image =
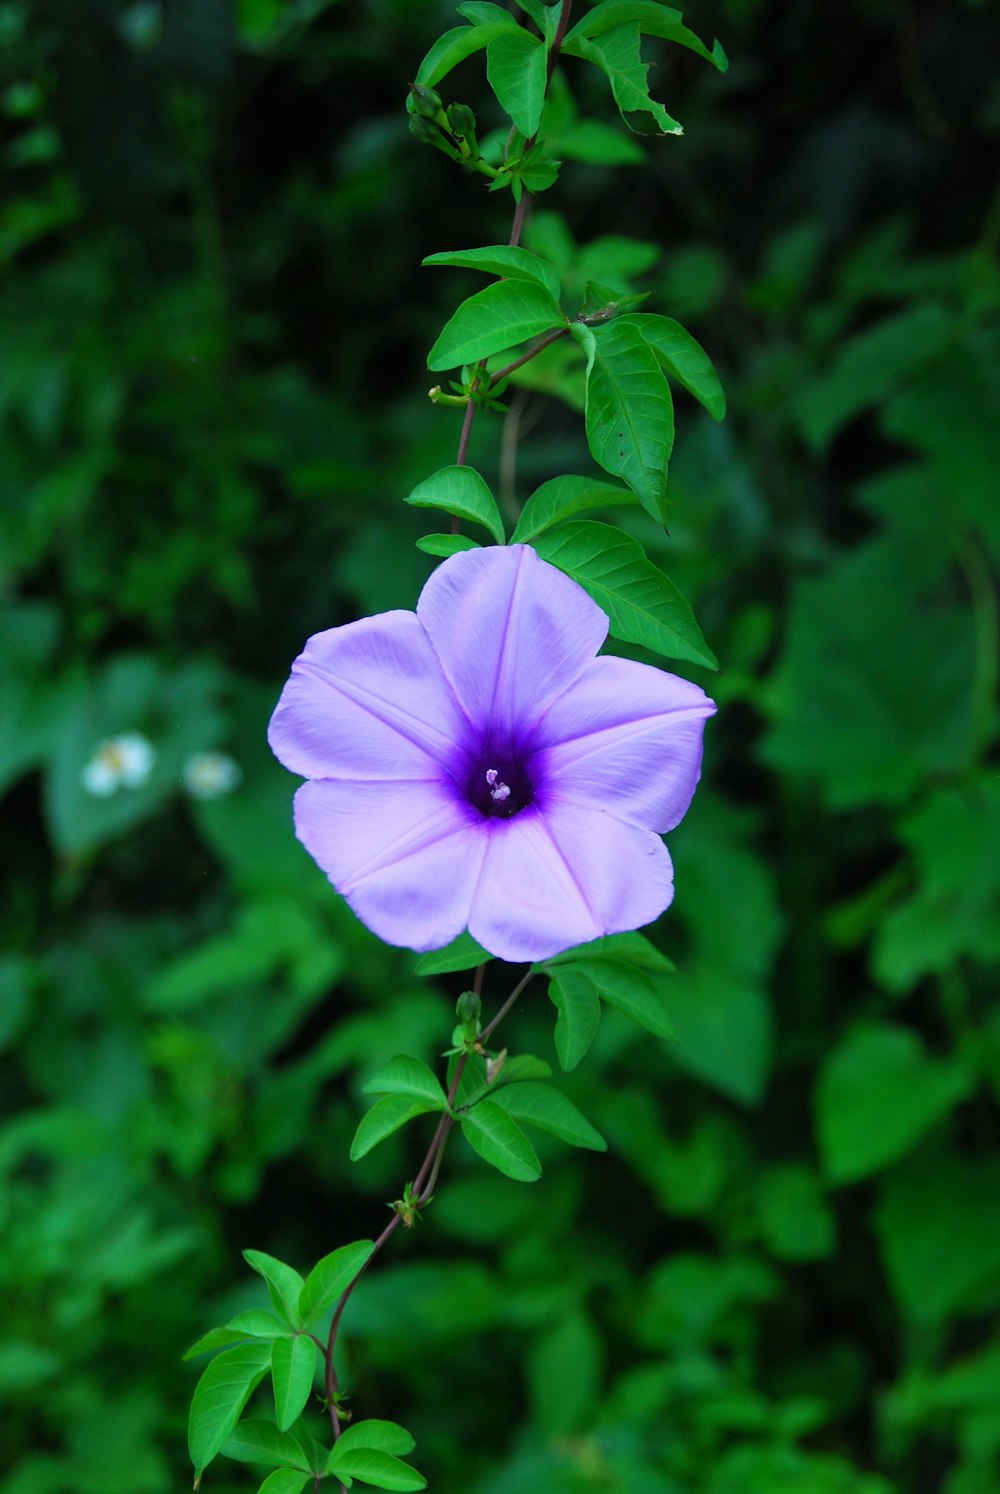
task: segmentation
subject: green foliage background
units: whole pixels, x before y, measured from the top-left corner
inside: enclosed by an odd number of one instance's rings
[[[676,961],[669,1045],[608,1014],[594,1050],[565,1088],[610,1139],[607,1155],[542,1151],[546,1175],[530,1189],[496,1177],[456,1142],[427,1220],[392,1246],[351,1302],[345,1370],[359,1415],[403,1419],[439,1494],[616,1491],[626,1494],[996,1494],[1000,1489],[1000,1002],[1000,776],[997,768],[1000,203],[988,165],[1000,126],[995,6],[855,0],[835,6],[704,0],[686,18],[733,59],[726,77],[664,47],[656,86],[688,133],[638,146],[586,69],[566,63],[583,113],[619,130],[604,167],[577,163],[567,113],[560,183],[540,200],[526,237],[582,282],[598,262],[698,334],[725,377],[731,414],[717,427],[691,401],[679,406],[669,539],[636,509],[628,524],[692,600],[724,672],[703,682],[720,701],[700,796],[673,841],[679,897],[653,936]],[[433,562],[412,545],[427,523],[399,499],[453,457],[459,416],[427,402],[426,352],[455,304],[459,272],[418,269],[425,254],[506,239],[510,206],[407,134],[405,89],[430,41],[455,19],[450,2],[407,0],[5,0],[0,6],[3,191],[0,225],[0,792],[4,793],[0,981],[0,1394],[0,1494],[162,1494],[188,1478],[182,1435],[192,1379],[179,1354],[208,1325],[264,1299],[237,1255],[248,1244],[307,1266],[341,1242],[376,1233],[420,1149],[419,1124],[354,1166],[346,1158],[367,1077],[400,1049],[436,1062],[460,982],[416,978],[411,957],[379,946],[345,911],[290,834],[291,780],[268,757],[263,730],[289,663],[310,631],[413,600]],[[545,477],[589,469],[580,418],[527,383],[566,384],[559,362],[538,360],[500,420],[477,422],[472,456],[511,509]],[[143,730],[159,750],[148,786],[101,802],[83,794],[78,772],[99,739]],[[244,783],[229,797],[195,803],[177,788],[185,755],[220,746],[240,762]],[[551,1056],[552,1010],[539,988],[508,1021],[506,1043]],[[480,60],[463,64],[448,87],[491,123]],[[221,1494],[255,1486],[249,1471],[213,1466],[206,1483]]]

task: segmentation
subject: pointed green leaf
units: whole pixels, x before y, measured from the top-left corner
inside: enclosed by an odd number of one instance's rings
[[[665,370],[688,390],[704,407],[715,421],[723,420],[726,412],[726,398],[717,374],[710,360],[699,343],[677,322],[670,317],[644,313],[627,318],[653,350]]]
[[[640,29],[637,23],[622,24],[603,33],[594,39],[578,37],[571,49],[564,46],[564,50],[590,62],[604,72],[610,82],[613,96],[624,121],[631,128],[628,118],[629,113],[641,112],[650,114],[663,134],[681,135],[684,128],[649,94],[648,65],[641,61]]]
[[[260,1487],[258,1494],[300,1494],[306,1483],[313,1476],[291,1468],[281,1468],[270,1474]]]
[[[580,37],[591,38],[628,23],[637,23],[642,33],[674,42],[687,48],[711,63],[723,73],[729,65],[724,50],[717,40],[710,51],[684,23],[680,12],[660,4],[658,0],[605,0],[588,12],[571,30],[565,39],[562,49],[575,56],[574,43]]]
[[[573,963],[588,957],[623,961],[641,968],[656,971],[673,972],[676,968],[673,962],[647,938],[638,932],[627,932],[602,937],[566,951],[543,962],[542,968],[548,970],[551,966]]]
[[[462,519],[481,524],[500,545],[505,544],[505,533],[502,519],[494,497],[482,476],[472,467],[455,465],[441,469],[418,484],[404,500],[408,505],[439,508]]]
[[[573,967],[594,983],[603,999],[620,1010],[638,1024],[658,1037],[667,1038],[673,1036],[673,1028],[667,1015],[666,1007],[668,972],[638,968],[624,960],[584,958]]]
[[[524,543],[534,539],[541,532],[581,512],[636,503],[636,496],[631,490],[581,476],[565,475],[542,484],[526,501],[510,543]]]
[[[461,1119],[463,1133],[471,1146],[484,1160],[507,1176],[518,1181],[535,1181],[541,1174],[541,1166],[530,1142],[518,1125],[494,1100],[483,1099]]]
[[[556,1049],[561,1067],[566,1071],[574,1070],[588,1050],[596,1034],[600,1019],[600,1001],[597,989],[587,977],[573,967],[561,967],[551,974],[548,994],[558,1012],[554,1036]]]
[[[423,955],[417,960],[416,971],[418,975],[431,975],[455,972],[473,968],[494,958],[466,931],[461,934],[447,946]]]
[[[606,1151],[607,1142],[565,1095],[550,1085],[531,1082],[514,1082],[497,1091],[494,1101],[517,1121],[547,1131],[570,1145],[598,1151]]]
[[[479,542],[460,534],[436,533],[424,536],[416,540],[416,546],[425,553],[438,557],[446,558],[456,553],[482,547]]]
[[[491,40],[518,25],[508,13],[503,21],[499,20],[486,24],[453,28],[444,33],[431,47],[420,64],[415,82],[427,87],[433,87],[453,69],[468,57],[487,46]]]
[[[395,1057],[362,1087],[365,1094],[404,1095],[426,1102],[428,1109],[447,1110],[447,1098],[438,1079],[423,1061],[410,1055],[402,1054]]]
[[[314,1340],[304,1333],[290,1338],[278,1340],[273,1344],[272,1359],[272,1375],[277,1423],[280,1431],[286,1431],[301,1415],[312,1393],[317,1348]]]
[[[554,0],[528,0],[519,7],[531,17],[542,33],[547,45],[551,45],[558,23],[560,5]]]
[[[623,318],[593,329],[575,323],[572,333],[587,351],[586,404],[586,431],[591,452],[600,467],[629,483],[645,509],[659,522],[666,523],[666,490],[667,468],[673,445],[674,425],[670,391],[656,355],[633,324],[634,318]]]
[[[352,1161],[360,1160],[378,1144],[411,1120],[438,1108],[427,1103],[404,1095],[394,1094],[379,1100],[363,1118],[358,1127],[351,1145],[350,1156]]]
[[[459,251],[439,252],[426,257],[422,261],[423,266],[449,266],[474,269],[508,279],[531,281],[543,287],[557,303],[560,295],[560,279],[554,267],[535,253],[516,246],[498,245]]]
[[[304,1280],[293,1268],[263,1252],[252,1250],[243,1250],[243,1257],[253,1269],[264,1278],[274,1307],[295,1329],[301,1326],[297,1316],[298,1304]]]
[[[293,1436],[279,1430],[272,1422],[262,1419],[247,1419],[238,1423],[222,1447],[222,1451],[225,1456],[237,1461],[256,1463],[274,1467],[287,1467],[309,1471],[309,1465],[302,1449]]]
[[[373,1419],[351,1424],[341,1435],[337,1443],[338,1455],[363,1447],[374,1449],[397,1456],[402,1456],[412,1451],[415,1445],[414,1439],[406,1429],[390,1421]]]
[[[271,1359],[271,1344],[249,1343],[223,1351],[206,1367],[195,1388],[190,1411],[188,1434],[190,1457],[198,1475],[215,1458],[235,1426],[246,1403],[266,1372]]]
[[[276,1337],[289,1335],[291,1330],[287,1323],[263,1310],[247,1310],[237,1315],[221,1328],[214,1329],[201,1337],[185,1352],[183,1359],[187,1360],[206,1352],[228,1346],[254,1338],[271,1340]]]
[[[341,1451],[341,1439],[334,1447],[327,1466],[327,1472],[339,1478],[345,1474],[381,1489],[400,1491],[416,1491],[426,1488],[426,1480],[414,1468],[388,1453],[372,1447],[356,1447]]]
[[[355,1278],[371,1257],[375,1246],[370,1240],[363,1240],[340,1247],[320,1260],[307,1277],[300,1296],[299,1311],[303,1327],[308,1327],[337,1302],[345,1289]]]
[[[519,1055],[505,1060],[493,1079],[488,1081],[485,1063],[473,1055],[468,1059],[463,1072],[463,1077],[456,1099],[456,1108],[466,1109],[474,1105],[486,1095],[492,1095],[510,1083],[525,1080],[545,1079],[551,1076],[551,1067],[543,1061],[531,1055]]]
[[[487,45],[487,78],[500,104],[526,139],[532,139],[538,131],[544,106],[547,76],[547,55],[545,46],[541,39],[519,27],[515,30],[502,32]]]
[[[671,581],[648,560],[637,540],[597,521],[577,520],[543,535],[533,544],[538,554],[574,578],[608,615],[613,636],[642,645],[668,658],[686,660],[714,669],[718,666],[686,601]]]
[[[441,333],[428,356],[428,367],[433,370],[443,370],[482,359],[567,323],[558,303],[542,286],[529,281],[501,280],[474,295],[460,305]]]

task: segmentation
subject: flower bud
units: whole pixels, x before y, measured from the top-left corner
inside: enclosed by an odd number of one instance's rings
[[[458,103],[449,104],[446,112],[450,131],[458,139],[466,139],[475,144],[475,127],[476,121],[475,114],[469,106]]]
[[[456,1006],[456,1014],[468,1036],[475,1036],[478,1031],[481,1012],[481,1001],[478,995],[472,991],[466,991],[460,996]]]
[[[436,145],[440,142],[440,135],[438,130],[431,120],[420,115],[411,113],[408,120],[410,134],[421,142]]]
[[[413,83],[410,87],[410,93],[407,104],[408,109],[411,115],[421,116],[429,120],[436,119],[442,112],[442,101],[439,95],[432,89]]]

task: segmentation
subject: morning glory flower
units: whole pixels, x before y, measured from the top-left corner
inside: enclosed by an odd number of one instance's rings
[[[515,962],[542,959],[605,934],[635,929],[655,919],[673,899],[672,865],[661,837],[684,817],[699,777],[704,721],[716,708],[699,687],[660,669],[614,657],[595,657],[608,633],[608,618],[583,589],[525,545],[467,550],[445,560],[427,581],[414,612],[390,611],[314,635],[296,661],[270,723],[269,743],[283,765],[307,779],[294,796],[296,835],[363,922],[387,943],[424,951],[444,946],[466,929],[493,955]]]
[[[156,760],[156,751],[146,737],[136,732],[128,732],[99,742],[93,753],[81,770],[80,781],[84,790],[95,797],[106,798],[113,796],[122,788],[135,789],[143,787],[148,780]]]

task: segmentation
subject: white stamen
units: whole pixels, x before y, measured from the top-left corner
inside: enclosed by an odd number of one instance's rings
[[[496,802],[503,802],[509,798],[511,793],[510,787],[501,781],[497,781],[499,777],[497,770],[491,768],[486,771],[486,781],[490,788],[490,797]]]

